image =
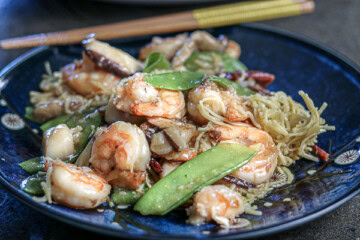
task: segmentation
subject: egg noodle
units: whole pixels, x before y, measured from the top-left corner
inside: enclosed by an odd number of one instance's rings
[[[317,141],[317,136],[329,130],[335,130],[335,127],[327,125],[321,115],[327,106],[325,102],[319,109],[315,107],[313,102],[309,96],[301,90],[299,94],[305,102],[307,109],[306,109],[283,92],[276,92],[269,96],[265,96],[258,94],[247,97],[245,104],[249,107],[249,111],[242,113],[248,116],[255,127],[262,129],[268,133],[274,141],[279,152],[278,159],[278,164],[273,177],[263,184],[258,185],[254,188],[250,188],[246,189],[237,187],[235,185],[229,186],[238,191],[246,198],[248,205],[245,210],[246,214],[261,215],[261,212],[256,210],[256,206],[250,206],[255,200],[263,198],[276,187],[291,183],[295,177],[287,167],[294,163],[294,161],[303,158],[314,161],[318,161],[318,158],[311,154],[312,147]],[[203,99],[199,104],[199,113],[210,122],[197,137],[195,146],[200,152],[205,151],[216,145],[206,132],[212,129],[214,125],[223,125],[231,127],[231,125],[246,125],[241,123],[230,123],[223,117],[214,112],[206,104],[206,102],[216,101],[216,99]],[[222,184],[229,185],[228,183],[222,181]]]

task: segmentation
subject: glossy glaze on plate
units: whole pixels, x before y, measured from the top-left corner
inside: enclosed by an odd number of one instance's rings
[[[0,128],[0,183],[20,200],[46,214],[69,223],[94,231],[117,236],[137,238],[211,238],[215,237],[238,238],[263,235],[293,227],[320,216],[340,205],[360,191],[360,163],[359,159],[360,143],[360,72],[345,59],[300,39],[268,29],[252,25],[212,29],[208,30],[215,35],[224,34],[241,44],[242,48],[241,60],[251,69],[260,70],[276,74],[276,79],[270,89],[276,91],[284,91],[298,101],[302,100],[297,92],[302,89],[310,95],[316,106],[320,106],[325,100],[329,105],[323,115],[330,125],[335,125],[338,130],[320,135],[319,146],[327,150],[331,142],[332,162],[320,171],[315,172],[323,165],[308,161],[298,161],[291,169],[295,172],[297,179],[291,186],[284,186],[263,200],[257,202],[259,209],[263,211],[263,216],[243,215],[252,223],[248,227],[240,229],[223,229],[211,224],[196,227],[185,224],[186,215],[184,210],[174,211],[166,216],[142,216],[130,209],[115,211],[105,207],[104,213],[95,210],[79,211],[60,206],[33,202],[31,197],[19,190],[20,183],[28,175],[19,168],[17,164],[27,159],[41,154],[39,137],[36,124],[28,123],[24,124],[17,116],[9,113],[13,111],[23,116],[25,107],[29,104],[28,91],[38,89],[39,78],[44,71],[43,63],[48,60],[54,70],[81,57],[81,48],[77,45],[58,47],[43,47],[35,49],[14,62],[2,71],[0,86],[3,86],[0,108],[1,123]],[[150,41],[150,36],[128,40],[115,41],[111,43],[133,55],[137,54],[140,47]],[[120,224],[112,224],[114,220]]]

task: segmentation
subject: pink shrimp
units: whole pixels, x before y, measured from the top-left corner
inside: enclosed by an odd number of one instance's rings
[[[143,132],[135,125],[119,121],[114,123],[97,138],[94,143],[90,160],[96,172],[107,179],[112,186],[119,186],[130,189],[137,189],[145,178],[145,171],[150,160],[150,152],[148,143]]]
[[[194,225],[200,225],[204,223],[204,221],[208,222],[212,221],[212,220],[221,225],[228,225],[239,215],[244,212],[245,208],[244,202],[239,194],[233,191],[225,186],[221,185],[213,185],[202,188],[195,196],[194,200],[194,204],[189,208],[187,212],[189,216],[189,222]]]
[[[99,94],[111,95],[113,89],[119,81],[118,77],[110,73],[104,71],[99,68],[83,53],[83,60],[73,63],[66,65],[62,70],[62,76],[65,83],[72,89],[78,93],[84,96],[91,96]]]
[[[194,121],[200,124],[206,124],[208,120],[201,112],[199,109],[201,103],[208,108],[213,112],[219,115],[224,117],[228,120],[232,122],[240,122],[249,118],[245,113],[247,107],[243,104],[244,100],[233,91],[225,90],[219,88],[215,83],[210,81],[207,81],[202,84],[196,87],[189,91],[188,96],[187,110],[193,121]]]
[[[52,199],[61,204],[73,208],[78,208],[85,209],[94,208],[106,201],[106,199],[110,193],[111,187],[103,177],[97,175],[92,169],[85,167],[77,167],[74,165],[57,160],[47,164],[48,171],[50,171],[51,195]]]
[[[140,116],[172,118],[176,118],[179,119],[183,117],[185,113],[185,103],[183,93],[180,91],[174,91],[155,88],[143,81],[145,74],[141,73],[137,73],[127,79],[127,81],[117,87],[116,90],[117,95],[115,96],[114,103],[116,108],[121,111]]]
[[[217,126],[214,130],[221,133],[217,141],[228,141],[228,140],[237,142],[258,151],[258,153],[251,159],[249,163],[232,173],[231,175],[238,178],[243,179],[249,182],[257,185],[265,182],[271,177],[277,165],[278,152],[273,140],[269,134],[262,130],[249,126],[234,126],[230,127],[222,126]]]

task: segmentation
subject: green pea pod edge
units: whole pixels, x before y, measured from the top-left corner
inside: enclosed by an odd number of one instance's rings
[[[239,70],[243,70],[244,71],[248,70],[248,69],[245,64],[238,60],[224,54],[221,54],[222,59],[224,64],[225,71],[230,72],[234,72]],[[219,52],[218,54],[220,54]]]
[[[94,112],[77,114],[71,116],[67,115],[62,116],[52,120],[44,124],[48,125],[43,129],[54,127],[58,125],[63,123],[67,124],[69,128],[73,128],[79,125],[82,129],[78,142],[75,146],[75,150],[77,152],[73,154],[64,159],[64,162],[70,163],[74,163],[77,159],[87,144],[94,134],[96,130],[96,128],[100,126],[102,122],[102,117],[98,111],[92,111]],[[37,157],[24,161],[18,165],[25,171],[30,174],[34,174],[40,171],[44,171],[44,166],[43,157]]]
[[[240,70],[246,71],[247,69],[246,65],[244,64],[240,61],[224,54],[219,52],[209,51],[205,51],[207,52],[195,52],[185,61],[184,65],[188,71],[197,71],[201,69],[210,69],[214,66],[213,59],[213,55],[216,55],[220,57],[224,67],[225,71],[230,72],[232,72]]]
[[[247,164],[250,160],[257,152],[240,144],[222,143],[200,154],[196,157],[178,167],[168,175],[161,179],[150,188],[148,192],[143,195],[137,202],[133,209],[144,215],[164,215],[176,208],[193,196],[194,193],[204,187],[213,183],[234,171]]]
[[[22,181],[21,186],[21,190],[31,195],[38,196],[40,196],[44,194],[43,187],[42,189],[41,182],[45,182],[45,174],[43,175],[36,174],[28,177],[24,180]]]
[[[30,159],[23,162],[18,165],[26,172],[30,174],[34,174],[40,171],[42,171],[44,170],[44,166],[43,157],[37,157]]]
[[[44,132],[48,129],[55,127],[60,124],[64,124],[65,123],[70,119],[71,115],[61,115],[63,116],[59,116],[42,124],[40,127],[40,129]]]
[[[225,87],[229,87],[229,86],[233,87],[239,96],[248,96],[256,94],[257,93],[253,91],[246,87],[241,86],[237,83],[232,81],[225,78],[221,78],[213,75],[211,75],[209,79],[210,80],[214,82],[215,82],[221,86]]]
[[[41,122],[35,119],[33,115],[34,108],[32,106],[29,106],[25,107],[25,109],[24,118],[32,122],[39,124],[41,124]]]
[[[78,126],[82,127],[82,131],[81,131],[79,139],[76,145],[75,144],[75,149],[76,153],[72,155],[71,155],[65,160],[64,161],[68,163],[74,163],[95,133],[97,128],[101,125],[102,121],[102,117],[100,113],[96,110],[94,112],[88,113],[84,113],[76,115],[73,115],[66,123],[69,128],[73,128],[77,126]]]
[[[130,190],[118,188],[118,189],[113,190],[112,194],[111,195],[111,201],[116,205],[134,205],[143,194],[134,190]]]
[[[196,72],[171,72],[169,73],[153,74],[149,74],[145,75],[144,80],[144,81],[153,86],[157,88],[159,88],[178,91],[183,91],[191,89],[196,86],[200,84],[204,81],[204,77],[205,75],[204,73]]]
[[[143,72],[149,73],[155,70],[170,70],[171,68],[171,66],[168,60],[159,52],[153,52],[146,58],[145,65]]]

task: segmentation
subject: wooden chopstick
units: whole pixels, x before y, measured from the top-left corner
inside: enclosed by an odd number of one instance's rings
[[[242,23],[297,15],[312,12],[314,8],[314,2],[305,0],[267,0],[263,1],[252,1],[230,4],[167,15],[130,21],[77,29],[61,32],[45,33],[21,37],[2,40],[0,46],[3,49],[9,49],[29,47],[33,47],[43,45],[55,45],[75,43],[80,43],[89,33],[94,33],[97,39],[102,40],[152,34],[157,34],[197,29],[202,28],[223,26]]]

